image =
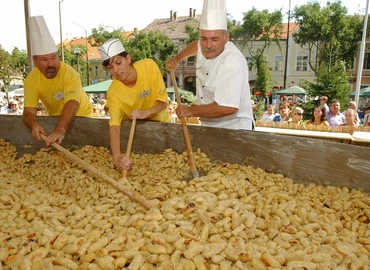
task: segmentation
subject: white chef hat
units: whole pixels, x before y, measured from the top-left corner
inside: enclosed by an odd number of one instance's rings
[[[227,19],[226,0],[204,0],[202,14],[200,20],[200,24],[199,29],[202,30],[227,30]]]
[[[31,55],[44,55],[52,53],[57,52],[57,48],[55,43],[52,37],[46,24],[43,16],[32,16],[28,18],[30,34],[31,50]]]
[[[120,40],[118,39],[108,39],[103,45],[98,48],[98,50],[103,60],[103,61],[112,57],[120,53],[125,51],[125,49]]]

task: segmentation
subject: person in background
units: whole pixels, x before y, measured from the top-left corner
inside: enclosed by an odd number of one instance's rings
[[[329,110],[327,113],[327,120],[330,126],[340,126],[340,125],[345,123],[345,119],[344,115],[340,113],[340,101],[337,99],[333,99],[335,100],[332,100]]]
[[[365,109],[363,109],[364,116],[363,120],[363,124],[364,128],[366,126],[370,126],[370,105],[369,107],[365,107]]]
[[[303,114],[304,110],[300,107],[294,107],[291,112],[290,116],[290,120],[287,121],[287,123],[296,125],[300,125],[303,117]]]
[[[37,119],[39,100],[44,105],[49,116],[60,116],[54,130],[46,137],[46,145],[47,147],[54,143],[60,144],[64,138],[75,116],[92,117],[92,106],[87,95],[82,87],[79,73],[70,66],[60,61],[57,53],[57,49],[54,41],[50,34],[43,17],[41,16],[29,17],[29,22],[31,41],[31,51],[33,60],[35,67],[28,75],[24,83],[24,102],[23,123],[30,129],[32,138],[42,141],[41,134],[47,135],[44,129]]]
[[[176,108],[174,103],[173,102],[169,102],[168,107],[169,112],[171,120],[169,121],[172,123],[177,123],[178,121],[178,116],[176,114],[175,110]]]
[[[357,105],[355,101],[350,101],[348,104],[348,109],[350,109],[354,110],[356,117],[356,121],[354,122],[358,125],[362,124],[361,123],[361,119],[360,121],[359,115],[357,111]],[[344,112],[341,113],[345,116],[346,112],[345,110]]]
[[[314,108],[311,118],[306,122],[306,125],[323,126],[329,126],[329,124],[327,121],[326,114],[326,110],[324,106],[319,105]]]
[[[275,107],[272,105],[268,105],[267,108],[266,112],[265,112],[261,118],[261,121],[270,122],[272,122],[275,116]]]
[[[19,108],[19,103],[18,101],[14,99],[14,100],[9,103],[10,104],[10,108],[8,110],[8,114],[19,115],[23,114],[22,113],[22,112]]]
[[[326,96],[321,96],[320,99],[320,106],[324,107],[326,111],[326,114],[329,110],[329,106],[327,105],[328,99],[328,97]]]
[[[345,121],[346,119],[345,123],[340,124],[340,126],[358,126],[358,124],[356,122],[356,111],[352,109],[347,109],[345,112]]]
[[[101,117],[101,105],[99,103],[95,103],[91,106],[93,106],[93,117]]]
[[[291,108],[290,104],[287,102],[281,102],[279,105],[279,114],[276,114],[273,119],[273,122],[284,122],[288,121],[290,116]]]
[[[183,50],[173,58],[169,59],[166,63],[167,70],[175,70],[182,59],[196,55],[196,84],[197,106],[191,106],[180,105],[176,110],[178,117],[199,117],[202,126],[236,129],[250,130],[254,129],[254,124],[252,106],[250,99],[251,95],[248,78],[248,67],[245,57],[233,43],[229,41],[229,33],[227,30],[227,21],[226,0],[204,0],[202,14],[200,20],[199,31],[200,29],[199,39],[191,43]]]
[[[129,170],[132,164],[131,160],[121,153],[120,144],[120,134],[122,121],[133,119],[143,119],[166,122],[170,122],[170,118],[167,106],[168,95],[166,89],[161,73],[157,64],[152,59],[144,59],[134,63],[131,56],[125,49],[119,39],[109,39],[103,45],[98,48],[100,54],[103,60],[103,66],[114,78],[110,86],[107,91],[107,101],[106,105],[109,109],[110,120],[109,121],[109,132],[112,154],[116,167]]]

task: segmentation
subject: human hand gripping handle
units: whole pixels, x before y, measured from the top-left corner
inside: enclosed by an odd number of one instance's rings
[[[127,158],[130,159],[131,152],[133,140],[134,135],[136,126],[136,118],[133,118],[131,125],[130,133],[127,146],[126,155]],[[128,170],[124,169],[123,172],[123,177],[127,177],[127,174]]]
[[[193,176],[193,178],[199,178],[199,174],[196,167],[195,160],[193,155],[191,143],[187,127],[186,120],[184,116],[179,117],[181,120],[184,137],[185,142],[187,150],[189,160]],[[179,106],[181,105],[181,100],[177,86],[175,77],[174,72],[173,70],[170,70],[171,79],[174,87],[175,97],[176,95],[176,100]]]

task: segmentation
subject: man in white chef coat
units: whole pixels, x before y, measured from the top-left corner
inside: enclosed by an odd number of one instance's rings
[[[179,117],[200,117],[200,121],[203,126],[217,127],[221,128],[234,129],[252,130],[254,126],[252,107],[250,100],[250,92],[248,70],[246,59],[236,46],[229,39],[229,34],[227,30],[227,19],[226,0],[204,0],[203,9],[200,21],[200,33],[199,40],[192,42],[183,50],[173,58],[169,59],[166,64],[167,70],[175,70],[182,59],[196,55],[197,59],[196,64],[196,92],[198,105],[189,107],[184,105],[178,106],[176,112]]]

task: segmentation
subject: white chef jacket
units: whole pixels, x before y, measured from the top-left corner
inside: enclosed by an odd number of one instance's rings
[[[217,118],[207,118],[201,117],[200,119],[202,126],[207,126],[234,129],[241,129],[252,130],[254,125],[253,120],[252,104],[251,103],[248,70],[246,59],[236,46],[231,42],[227,42],[224,50],[218,57],[211,59],[206,59],[203,55],[201,51],[200,43],[198,43],[196,79],[197,99],[199,105],[206,105],[215,102],[221,106],[233,107],[238,109],[235,114]]]

